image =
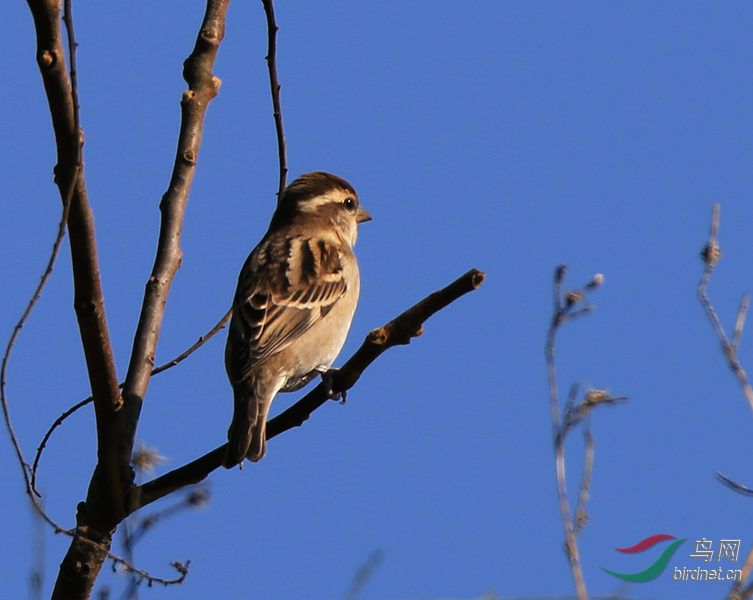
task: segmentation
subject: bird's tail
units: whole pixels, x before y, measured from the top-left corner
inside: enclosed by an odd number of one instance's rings
[[[245,457],[254,462],[258,461],[263,458],[266,452],[266,429],[267,413],[268,407],[259,406],[259,416],[252,430],[251,441]]]
[[[248,453],[250,460],[259,460],[265,452],[265,430],[266,412],[264,408],[264,399],[256,397],[253,387],[249,382],[245,381],[233,385],[234,399],[234,412],[232,421],[228,431],[228,444],[223,464],[227,468],[231,468],[241,463]]]

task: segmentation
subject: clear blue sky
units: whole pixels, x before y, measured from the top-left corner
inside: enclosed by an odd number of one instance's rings
[[[596,459],[588,526],[580,539],[586,579],[594,596],[620,590],[634,598],[722,598],[727,584],[672,582],[670,568],[703,566],[690,556],[696,539],[742,539],[745,551],[753,544],[750,500],[731,493],[712,478],[717,469],[752,485],[753,419],[694,296],[712,201],[722,202],[722,260],[711,290],[724,322],[731,326],[740,292],[753,286],[749,262],[753,248],[753,7],[749,3],[617,2],[342,2],[278,3],[279,57],[291,175],[322,168],[351,180],[375,220],[363,227],[357,248],[362,270],[362,299],[343,355],[355,350],[366,332],[473,266],[487,272],[486,284],[430,321],[423,337],[380,358],[351,392],[347,406],[326,405],[302,428],[272,441],[265,461],[241,471],[218,471],[209,478],[210,504],[162,523],[137,548],[137,564],[158,574],[170,574],[169,561],[192,559],[190,577],[182,587],[142,591],[142,598],[341,598],[360,564],[379,548],[385,557],[360,597],[367,600],[473,598],[491,590],[506,598],[573,594],[556,502],[543,348],[550,311],[550,279],[555,264],[567,262],[573,286],[602,271],[607,283],[594,295],[597,311],[561,333],[558,357],[563,390],[573,381],[628,396],[631,402],[595,415]],[[96,220],[107,312],[120,375],[124,373],[158,229],[158,202],[168,183],[178,127],[182,61],[192,49],[203,6],[175,1],[75,4],[87,181]],[[265,67],[266,31],[260,2],[234,2],[216,67],[222,90],[211,106],[182,238],[186,256],[172,289],[157,361],[179,353],[218,318],[230,303],[239,267],[268,224],[277,180],[276,151]],[[0,302],[0,332],[8,335],[46,260],[60,209],[51,174],[55,158],[50,122],[34,57],[33,25],[23,2],[3,7],[6,88],[0,120],[5,141],[0,170],[5,189],[0,234],[4,289]],[[9,388],[16,428],[28,457],[53,418],[89,392],[72,306],[68,248],[15,351]],[[169,458],[159,469],[171,469],[224,441],[232,402],[222,363],[224,333],[180,367],[152,380],[137,438]],[[94,464],[93,415],[84,410],[51,441],[39,474],[47,508],[56,519],[70,526]],[[1,449],[4,594],[25,597],[32,553],[32,519],[5,433]],[[659,532],[687,539],[659,580],[626,586],[600,570],[639,571],[659,555],[620,556],[613,550]],[[68,539],[45,535],[45,588],[49,592]],[[580,443],[569,445],[571,487],[580,475]],[[753,331],[743,341],[740,355],[753,372]],[[122,587],[108,571],[99,583]],[[277,398],[277,411],[296,396]]]

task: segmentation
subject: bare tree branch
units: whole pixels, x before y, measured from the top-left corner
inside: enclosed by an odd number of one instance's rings
[[[128,543],[132,546],[138,543],[144,536],[149,531],[158,523],[163,521],[168,518],[180,513],[188,509],[195,509],[204,506],[209,500],[209,490],[205,487],[199,487],[186,493],[182,499],[177,502],[147,516],[142,518],[136,526],[130,533]]]
[[[165,578],[152,575],[146,571],[135,566],[124,559],[115,557],[110,553],[107,557],[113,560],[112,566],[113,572],[123,571],[136,577],[137,585],[145,581],[148,587],[152,587],[156,585],[168,586],[181,584],[186,578],[189,572],[190,561],[183,562],[177,561],[170,562],[170,566],[177,572],[177,576],[173,578]]]
[[[745,325],[745,321],[749,305],[750,295],[746,292],[742,296],[737,315],[731,345],[735,352],[738,350],[739,345]]]
[[[751,408],[753,411],[753,389],[750,384],[746,373],[738,359],[736,349],[743,330],[745,314],[747,310],[747,303],[744,295],[737,317],[733,341],[730,342],[714,308],[710,301],[708,294],[708,288],[713,270],[721,257],[721,251],[717,240],[720,218],[720,207],[718,203],[713,205],[709,237],[701,253],[704,267],[697,289],[698,298],[722,346],[722,352],[730,368],[736,377]]]
[[[65,207],[66,189],[72,188],[68,217],[75,290],[75,307],[90,380],[97,424],[98,460],[85,502],[79,505],[76,534],[61,566],[53,598],[86,598],[107,555],[113,529],[126,513],[125,502],[132,478],[129,462],[142,399],[148,382],[168,289],[180,260],[179,238],[185,202],[192,178],[201,137],[201,126],[207,103],[217,92],[219,81],[211,75],[211,69],[224,29],[224,20],[229,0],[207,1],[207,13],[195,48],[185,65],[185,76],[190,86],[182,101],[183,118],[176,165],[170,187],[162,202],[163,220],[155,268],[149,282],[125,387],[126,403],[120,395],[105,316],[93,223],[83,176],[75,66],[75,40],[69,0],[66,4],[65,21],[69,38],[72,70],[66,72],[60,25],[60,3],[56,0],[27,0],[34,19],[37,39],[37,59],[47,95],[58,151],[56,179]],[[24,466],[24,477],[31,497],[28,474]]]
[[[91,487],[87,500],[102,506],[121,492],[118,475],[113,469],[99,469],[116,445],[117,410],[121,404],[104,308],[104,302],[99,272],[93,220],[84,183],[82,156],[82,135],[78,110],[77,79],[75,64],[76,45],[70,0],[66,0],[64,20],[68,39],[71,69],[67,71],[60,25],[60,2],[52,0],[27,0],[35,25],[37,44],[37,60],[47,96],[57,147],[57,163],[54,176],[64,205],[63,214],[69,230],[74,284],[74,305],[95,405],[98,446],[98,466],[93,477],[102,482],[97,494],[92,493],[96,486]],[[56,531],[60,529],[43,511],[32,492],[25,462],[22,466],[28,493],[36,510]],[[108,534],[98,535],[95,542],[96,550],[103,561],[110,543]],[[61,565],[61,573],[83,568],[83,562],[74,564],[69,553]],[[86,528],[77,529],[73,544],[92,552],[93,546],[78,539],[80,535],[87,536]],[[94,517],[89,523],[105,531],[100,519]],[[87,563],[86,568],[93,566],[92,582],[100,568]],[[87,595],[91,588],[84,585],[80,591]],[[53,595],[63,597],[57,584]],[[50,268],[58,251],[53,249]],[[72,582],[75,577],[65,578]],[[27,310],[33,307],[33,300]]]
[[[588,390],[582,402],[575,404],[577,386],[572,386],[565,406],[564,415],[560,415],[555,356],[556,333],[568,321],[590,312],[592,308],[586,295],[602,284],[604,279],[602,274],[595,275],[589,283],[580,289],[563,294],[562,287],[567,270],[565,265],[559,265],[555,271],[553,283],[553,312],[546,339],[545,350],[555,457],[558,502],[565,535],[565,549],[579,600],[587,600],[588,596],[577,544],[577,535],[586,523],[587,515],[585,507],[590,488],[594,452],[592,435],[588,426],[588,419],[591,411],[596,405],[613,403],[623,398],[613,398],[602,390]],[[572,515],[567,490],[565,451],[566,436],[572,429],[585,420],[584,437],[585,443],[584,470],[580,485],[575,520]]]
[[[269,75],[270,89],[273,105],[273,111],[278,149],[279,171],[279,180],[277,196],[279,201],[286,186],[287,172],[286,140],[284,133],[280,93],[281,89],[277,73],[276,50],[276,36],[279,29],[276,23],[273,0],[262,0],[267,22],[268,32],[268,49],[266,57]]]
[[[182,499],[177,502],[151,514],[141,518],[131,527],[128,519],[124,520],[122,524],[124,554],[129,563],[133,564],[135,547],[147,532],[151,531],[158,523],[187,509],[194,509],[205,505],[210,497],[207,488],[197,488],[186,493]],[[128,585],[121,596],[122,600],[132,600],[138,597],[138,587],[145,579],[150,587],[154,583],[160,583],[164,584],[164,580],[158,581],[152,575],[128,569],[129,578]],[[185,563],[186,571],[180,571],[181,581],[185,578],[190,560]],[[170,581],[169,584],[180,583],[177,581]]]
[[[358,597],[367,584],[369,580],[384,559],[384,554],[381,549],[377,549],[370,553],[370,554],[365,562],[358,568],[344,597],[345,600],[358,600]]]
[[[590,429],[589,421],[586,417],[583,427],[584,449],[584,460],[583,469],[575,512],[574,531],[577,536],[583,530],[588,520],[588,513],[586,508],[590,493],[590,489],[592,478],[594,459],[594,439]]]
[[[745,496],[753,497],[753,489],[742,484],[730,478],[722,473],[717,471],[714,476],[723,484],[732,490]]]
[[[105,314],[102,288],[100,279],[93,220],[87,196],[81,159],[81,133],[76,113],[78,104],[72,85],[73,79],[66,70],[60,25],[60,3],[54,0],[27,0],[34,19],[37,39],[37,60],[47,95],[57,146],[56,181],[65,204],[68,188],[73,187],[69,210],[68,225],[75,292],[74,303],[95,405],[98,439],[98,457],[101,464],[116,445],[117,411],[120,405],[120,396]],[[71,49],[75,50],[72,21],[69,11],[66,21]],[[118,494],[118,481],[110,479],[108,483],[113,496]]]
[[[424,321],[460,297],[478,288],[483,282],[485,274],[473,268],[449,285],[431,294],[385,325],[371,331],[355,354],[332,377],[332,391],[337,394],[346,392],[355,384],[365,369],[384,352],[393,346],[408,344],[412,338],[421,334]],[[226,448],[224,444],[195,460],[140,486],[134,491],[132,505],[133,511],[141,508],[183,487],[200,482],[216,469],[221,467]],[[267,436],[268,440],[294,427],[302,425],[315,410],[327,402],[329,398],[325,384],[320,383],[300,400],[282,413],[269,421],[267,425]]]
[[[697,295],[709,321],[721,345],[722,353],[729,367],[737,379],[750,407],[753,411],[753,391],[745,371],[737,356],[737,350],[743,333],[749,298],[747,293],[743,295],[738,309],[731,343],[708,295],[708,287],[710,283],[712,272],[722,255],[718,240],[718,234],[720,222],[720,204],[713,204],[708,239],[701,252],[704,267],[697,289]],[[753,592],[753,582],[745,588],[745,583],[753,571],[753,549],[751,549],[741,570],[741,578],[733,584],[727,597],[730,600],[737,600],[750,597]],[[716,478],[729,488],[744,495],[753,495],[753,490],[746,486],[733,480],[717,471]]]
[[[48,429],[37,448],[31,470],[31,480],[30,484],[33,491],[39,498],[41,495],[38,491],[36,485],[36,477],[40,459],[48,441],[54,431],[71,415],[81,408],[91,403],[93,399],[91,395],[66,410],[56,419]]]
[[[188,573],[189,560],[185,563],[177,562],[170,563],[173,568],[178,571],[178,576],[170,579],[156,576],[143,569],[136,567],[131,560],[117,555],[111,552],[109,547],[92,539],[88,536],[81,535],[79,529],[67,529],[49,516],[39,500],[34,496],[29,494],[33,509],[39,520],[50,526],[55,534],[63,534],[72,538],[74,543],[89,547],[87,554],[96,553],[104,555],[108,559],[112,561],[113,571],[119,570],[133,575],[138,585],[145,581],[149,587],[155,584],[166,586],[182,583]],[[57,592],[52,592],[54,597]]]
[[[31,488],[36,495],[41,496],[36,488],[36,478],[39,465],[43,452],[50,438],[56,429],[69,417],[81,408],[92,402],[92,397],[89,396],[67,409],[53,422],[44,435],[40,443],[38,444],[33,463],[31,467]],[[151,373],[152,376],[159,374],[176,366],[191,355],[224,328],[232,313],[232,308],[208,331],[199,337],[196,342],[180,354],[174,358],[153,369]],[[123,384],[122,382],[118,384],[122,388]]]
[[[31,494],[34,487],[33,477],[29,478],[28,466],[13,427],[6,388],[8,367],[12,352],[18,336],[36,304],[40,298],[43,290],[52,273],[64,237],[76,176],[70,178],[70,184],[64,199],[62,214],[57,228],[57,232],[49,259],[38,284],[33,293],[24,311],[15,326],[7,342],[0,369],[0,402],[2,406],[4,421],[24,479],[27,493]]]
[[[198,338],[196,342],[176,357],[155,368],[150,372],[152,376],[159,374],[177,365],[187,358],[223,329],[229,320],[233,309],[229,309],[221,319],[207,332]]]
[[[123,424],[125,436],[121,438],[120,461],[130,461],[141,408],[153,367],[156,348],[170,287],[182,259],[180,239],[187,200],[195,172],[202,135],[204,119],[209,102],[217,95],[221,81],[211,73],[225,30],[225,20],[230,0],[208,0],[205,16],[193,51],[184,64],[184,77],[189,86],[181,100],[182,117],[176,157],[169,186],[159,206],[162,215],[158,245],[153,269],[146,286],[143,304],[136,332],[130,361],[123,389]]]
[[[97,425],[97,464],[84,502],[78,505],[75,530],[64,530],[43,511],[35,495],[29,469],[11,427],[4,390],[7,363],[16,338],[49,275],[48,271],[9,341],[0,376],[6,422],[14,442],[29,496],[39,515],[57,532],[72,536],[72,542],[60,566],[53,599],[87,599],[104,562],[111,558],[113,566],[135,574],[150,585],[181,583],[187,574],[187,564],[172,563],[180,574],[172,580],[155,577],[110,552],[113,532],[119,523],[136,510],[208,474],[221,464],[224,446],[147,484],[135,487],[130,462],[141,409],[151,375],[173,367],[204,343],[204,338],[171,362],[154,369],[153,363],[169,291],[182,259],[180,239],[187,200],[195,171],[207,106],[217,93],[221,81],[211,73],[224,30],[229,0],[209,0],[194,50],[184,64],[184,77],[189,85],[181,100],[182,117],[177,152],[170,183],[160,204],[161,226],[154,264],[146,288],[122,395],[118,384],[105,315],[92,215],[85,187],[81,146],[82,134],[79,120],[75,55],[76,46],[70,0],[63,0],[66,10],[64,18],[69,40],[70,71],[66,71],[60,24],[60,0],[27,0],[34,19],[37,38],[37,60],[46,90],[57,146],[56,180],[63,202],[63,216],[47,271],[52,269],[67,224],[70,239],[75,293],[75,307],[88,370]],[[379,355],[393,345],[406,344],[422,332],[422,322],[464,294],[477,288],[483,281],[483,273],[473,270],[442,290],[435,292],[383,327],[371,332],[361,347],[327,385],[322,384],[268,424],[269,438],[302,424],[314,410],[326,402],[331,391],[344,394]],[[279,192],[284,188],[287,172],[285,143],[276,66],[276,25],[272,0],[263,0],[268,27],[268,64],[280,163]],[[41,453],[52,431],[71,413],[88,402],[84,401],[60,416],[41,443],[32,469],[34,478]],[[225,325],[222,319],[206,339]]]

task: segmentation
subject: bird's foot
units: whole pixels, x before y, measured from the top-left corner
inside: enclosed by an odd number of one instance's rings
[[[345,390],[341,391],[334,391],[333,386],[334,377],[338,370],[336,369],[329,369],[321,373],[322,381],[325,387],[325,394],[328,399],[340,401],[341,404],[345,404],[347,395]]]

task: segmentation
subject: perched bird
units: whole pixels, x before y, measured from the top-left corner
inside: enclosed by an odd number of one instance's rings
[[[326,373],[344,344],[359,297],[359,269],[353,250],[357,238],[358,224],[371,219],[351,185],[337,176],[322,172],[312,172],[295,179],[282,193],[266,234],[247,259],[240,273],[235,295],[225,354],[226,369],[234,394],[234,414],[228,433],[228,444],[224,464],[227,469],[241,463],[244,457],[257,462],[266,452],[265,429],[270,405],[277,392],[298,390],[319,373]]]

